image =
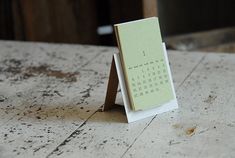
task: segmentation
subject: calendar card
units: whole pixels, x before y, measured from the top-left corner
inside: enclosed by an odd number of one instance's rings
[[[158,107],[171,101],[175,99],[174,93],[174,89],[172,86],[172,81],[170,71],[168,71],[169,64],[166,59],[163,48],[158,18],[153,17],[151,18],[124,23],[118,24],[115,25],[115,31],[117,39],[120,52],[120,61],[122,66],[128,98],[129,98],[131,108],[135,111],[149,109]]]

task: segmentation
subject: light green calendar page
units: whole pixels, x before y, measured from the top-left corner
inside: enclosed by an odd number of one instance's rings
[[[127,87],[128,95],[133,110],[143,110],[159,106],[174,99],[174,94],[171,85],[171,83],[167,68],[162,42],[158,20],[155,16],[154,18],[149,18],[115,25],[115,29],[119,47],[122,65],[123,65],[124,75]]]

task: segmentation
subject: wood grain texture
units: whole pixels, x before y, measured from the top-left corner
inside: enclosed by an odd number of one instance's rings
[[[106,82],[110,66],[113,48],[67,45],[59,45],[20,43],[1,42],[0,61],[0,69],[1,73],[0,78],[0,95],[1,105],[0,116],[1,120],[0,124],[1,130],[0,129],[1,141],[0,145],[1,151],[1,157],[27,157],[31,156],[38,157],[45,157],[53,150],[81,125],[96,111],[100,108],[104,100],[104,94],[103,92],[106,87]],[[66,74],[75,74],[76,79],[71,80]],[[54,75],[48,75],[50,71],[58,73]],[[89,68],[93,63],[98,67]],[[26,71],[32,68],[36,71]],[[45,65],[47,69],[42,69]],[[106,60],[100,60],[105,57]],[[35,56],[35,60],[31,57]]]
[[[144,18],[153,17],[155,16],[156,18],[158,15],[157,4],[157,0],[142,0],[143,10],[143,16]]]
[[[97,27],[96,8],[94,0],[78,0],[80,1],[72,0],[43,0],[39,1],[23,0],[14,0],[12,5],[15,25],[14,27],[16,39],[26,40],[33,41],[56,42],[77,43],[81,43],[98,44],[98,36],[96,32]]]
[[[11,9],[11,4],[12,2],[8,0],[0,0],[0,39],[3,39],[10,40],[14,38],[13,27],[13,19]]]
[[[106,112],[101,112],[100,109],[104,102],[112,58],[112,54],[118,51],[116,48],[79,45],[9,42],[0,41],[0,48],[0,145],[0,157],[92,157],[201,157],[231,157],[235,154],[234,145],[235,120],[234,115],[235,110],[233,93],[235,89],[233,83],[235,68],[234,63],[235,55],[229,54],[214,53],[205,54],[198,52],[194,53],[170,51],[168,54],[180,108],[177,110],[129,124],[127,124],[124,109],[119,108]],[[117,103],[123,103],[119,92],[118,93]]]

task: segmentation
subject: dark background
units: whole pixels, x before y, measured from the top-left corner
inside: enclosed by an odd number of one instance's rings
[[[5,40],[38,41],[49,42],[90,44],[103,45],[115,45],[115,39],[113,34],[103,35],[97,35],[97,29],[99,26],[108,25],[148,17],[144,13],[145,8],[144,3],[151,0],[36,0],[0,0],[0,39]],[[201,31],[234,26],[235,22],[234,14],[235,10],[235,0],[158,0],[155,6],[160,23],[163,37]]]

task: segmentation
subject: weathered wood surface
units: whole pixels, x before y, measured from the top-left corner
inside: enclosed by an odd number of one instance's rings
[[[6,158],[17,157],[122,157],[234,157],[235,153],[235,103],[234,94],[235,88],[234,84],[235,74],[235,55],[230,54],[208,53],[169,52],[169,57],[180,108],[177,110],[129,124],[128,125],[122,109],[117,109],[107,112],[100,112],[100,108],[104,102],[109,70],[113,53],[117,52],[117,48],[79,45],[67,45],[32,43],[8,42],[1,41],[0,46],[0,145],[0,157]],[[120,94],[117,101],[121,102]]]

